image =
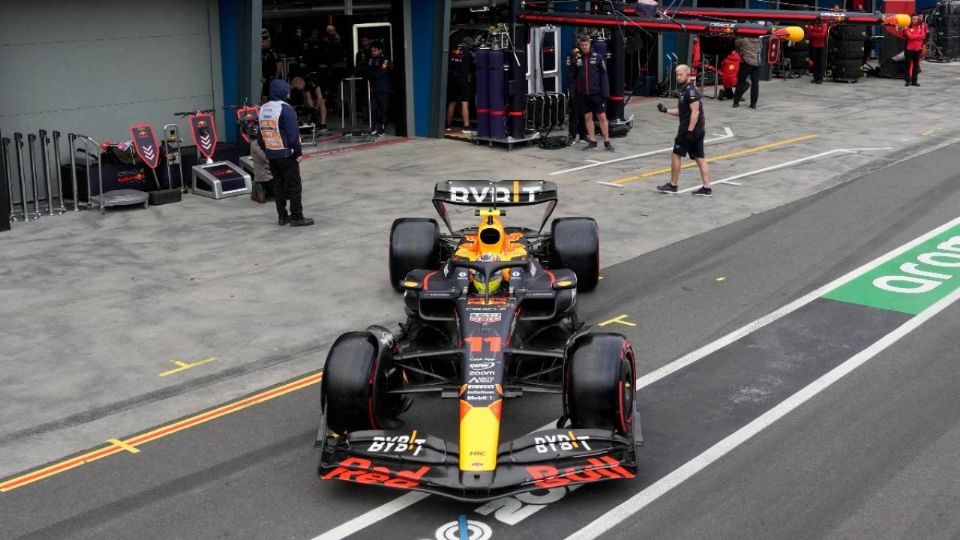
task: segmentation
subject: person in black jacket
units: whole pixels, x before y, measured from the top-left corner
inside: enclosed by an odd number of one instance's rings
[[[473,93],[470,79],[474,69],[473,53],[462,44],[458,44],[451,52],[448,61],[448,102],[446,118],[447,130],[452,129],[454,114],[458,105],[461,111],[464,131],[470,129],[469,103],[473,100]]]
[[[372,133],[376,136],[381,136],[385,134],[385,127],[388,120],[388,111],[390,95],[392,89],[391,80],[392,64],[384,55],[381,43],[375,42],[370,47],[371,55],[364,69],[363,76],[369,81],[371,93]]]
[[[604,58],[595,51],[591,50],[591,42],[586,35],[578,37],[578,48],[581,54],[573,60],[572,71],[572,81],[579,109],[584,115],[583,119],[588,137],[588,142],[583,150],[588,150],[598,147],[595,138],[593,115],[596,115],[599,121],[605,149],[609,151],[614,151],[614,147],[610,141],[608,125],[605,110],[607,100],[610,94],[608,77]]]
[[[587,137],[584,119],[584,113],[580,108],[577,98],[576,87],[575,68],[577,60],[582,57],[582,51],[576,46],[577,40],[574,40],[574,47],[568,55],[566,60],[568,97],[567,101],[568,113],[568,131],[567,146],[573,145],[578,139],[585,141]]]

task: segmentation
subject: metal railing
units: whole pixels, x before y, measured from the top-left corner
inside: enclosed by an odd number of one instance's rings
[[[162,143],[165,157],[168,179],[168,187],[172,189],[172,167],[174,159],[178,166],[182,193],[188,193],[187,184],[184,177],[182,163],[181,146],[182,140],[180,137],[178,124],[172,123],[163,126],[163,139]],[[175,150],[171,150],[175,146]]]
[[[86,155],[85,160],[85,175],[87,186],[87,196],[86,207],[90,208],[95,201],[101,211],[101,214],[105,213],[105,208],[103,205],[103,183],[102,160],[100,150],[100,143],[88,136],[80,134],[74,134],[74,145],[71,150],[71,158],[73,162],[75,152],[79,149],[76,145],[77,140],[83,143],[79,146],[82,147]],[[98,171],[98,177],[99,195],[95,197],[91,195],[90,174],[90,149],[93,147]],[[74,192],[75,203],[79,202],[79,196]],[[76,188],[75,167],[74,168],[74,188]]]

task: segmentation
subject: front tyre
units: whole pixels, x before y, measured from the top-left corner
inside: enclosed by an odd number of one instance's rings
[[[554,219],[551,226],[551,268],[566,268],[575,272],[577,276],[577,290],[582,291],[590,291],[596,288],[599,280],[599,230],[596,222],[593,218],[576,217]]]
[[[399,370],[394,367],[391,349],[380,347],[378,342],[370,332],[361,331],[343,334],[335,342],[328,353],[321,385],[322,396],[321,403],[326,416],[327,428],[341,436],[356,431],[375,429],[393,429],[401,424],[396,417],[402,408],[403,400],[401,395],[386,393],[392,389],[397,388],[402,382]]]
[[[636,372],[634,351],[629,341],[622,335],[609,333],[583,335],[568,349],[564,369],[564,412],[574,428],[613,430],[623,435],[631,435],[634,407]]]
[[[439,226],[435,220],[426,218],[400,218],[393,222],[390,235],[389,270],[391,286],[398,291],[402,290],[400,283],[409,272],[418,269],[439,269],[440,255]]]

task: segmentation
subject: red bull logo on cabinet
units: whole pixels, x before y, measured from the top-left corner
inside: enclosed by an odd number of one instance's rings
[[[154,132],[151,126],[145,124],[131,126],[130,131],[136,153],[139,157],[149,168],[154,169],[158,166],[159,160],[159,146]]]
[[[193,134],[194,142],[200,154],[209,159],[212,159],[217,143],[217,135],[212,116],[208,113],[197,113],[189,117],[191,128]]]

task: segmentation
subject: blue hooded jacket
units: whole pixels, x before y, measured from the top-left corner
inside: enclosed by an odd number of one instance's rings
[[[296,112],[286,101],[290,91],[290,85],[285,81],[277,79],[270,82],[269,91],[269,101],[262,106],[259,120],[260,126],[260,136],[267,158],[271,160],[292,157],[298,157],[302,155],[302,146],[300,140],[298,122]]]

